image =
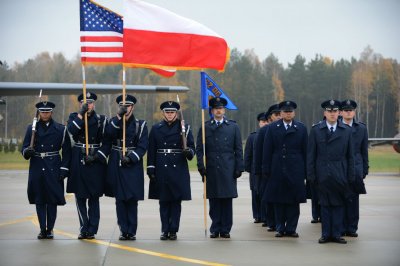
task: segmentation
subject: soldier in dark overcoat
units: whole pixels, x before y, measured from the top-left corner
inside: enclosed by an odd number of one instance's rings
[[[77,208],[80,225],[80,233],[77,239],[94,239],[99,227],[100,215],[100,208],[99,199],[104,193],[104,185],[107,168],[107,158],[104,152],[100,149],[103,142],[107,118],[103,115],[97,114],[95,110],[95,103],[97,96],[95,93],[87,92],[86,97],[86,103],[83,102],[83,93],[77,97],[80,104],[80,110],[70,114],[67,124],[67,128],[72,140],[73,144],[71,162],[71,173],[67,183],[67,192],[75,194]],[[86,155],[85,121],[84,117],[87,112],[88,132],[88,155]]]
[[[249,173],[249,183],[251,192],[252,200],[252,211],[254,223],[261,223],[261,197],[257,189],[258,181],[255,174],[255,167],[253,162],[254,146],[254,141],[257,136],[256,131],[251,133],[248,137],[246,141],[244,155],[244,159],[245,171]],[[257,115],[257,119],[259,128],[260,128],[267,124],[267,120],[266,113],[262,112]]]
[[[269,227],[267,230],[271,232],[275,231],[275,219],[273,203],[266,203],[264,195],[267,182],[267,178],[262,176],[262,167],[263,149],[263,145],[266,133],[268,129],[268,124],[278,120],[281,118],[281,112],[279,108],[279,104],[272,104],[268,109],[266,113],[267,121],[268,123],[259,129],[257,131],[256,136],[254,142],[254,166],[257,183],[257,190],[260,195],[261,199],[261,219],[263,223],[262,226],[265,227]]]
[[[295,115],[294,111],[297,107],[296,103],[292,101],[283,101],[278,105],[281,112],[282,119],[270,124],[264,140],[262,168],[263,174],[267,179],[267,183],[264,195],[266,202],[273,203],[275,213],[276,229],[276,237],[281,237],[285,236],[294,237],[298,237],[296,230],[300,213],[300,203],[306,202],[306,190],[305,186],[306,174],[307,143],[308,137],[305,125],[293,119]]]
[[[327,100],[320,105],[324,110],[324,115],[326,119],[313,126],[310,132],[308,146],[307,169],[308,173],[307,176],[309,180],[317,186],[321,208],[322,235],[318,242],[322,244],[330,241],[343,244],[348,243],[341,236],[343,223],[344,209],[346,202],[351,197],[350,184],[354,183],[354,164],[352,134],[351,129],[338,120],[339,110],[341,103],[336,100]]]
[[[40,227],[40,232],[37,237],[39,239],[54,239],[53,230],[57,215],[57,205],[65,205],[64,188],[64,178],[68,176],[70,166],[71,146],[69,137],[65,126],[56,122],[52,118],[52,113],[55,103],[43,101],[36,104],[39,114],[39,120],[36,124],[35,129],[36,129],[33,146],[31,146],[32,131],[33,127],[29,125],[26,132],[21,152],[26,160],[30,160],[29,169],[28,190],[27,188],[29,203],[35,205]],[[60,149],[63,153],[60,157]]]
[[[145,155],[148,145],[148,131],[146,121],[137,119],[133,114],[134,108],[137,101],[135,97],[131,95],[126,95],[125,104],[123,104],[122,94],[116,98],[116,102],[119,104],[120,108],[116,116],[110,119],[109,123],[106,128],[106,141],[110,141],[112,145],[109,157],[105,192],[106,196],[110,196],[115,197],[118,224],[120,229],[120,240],[136,240],[137,222],[137,213],[138,201],[144,200],[144,182],[143,157]],[[125,117],[126,125],[125,147],[126,151],[124,155],[123,151],[123,117]]]
[[[358,231],[359,213],[359,194],[366,194],[366,190],[364,180],[369,170],[368,147],[368,133],[366,125],[364,123],[360,122],[355,119],[357,104],[354,100],[349,99],[341,102],[341,108],[342,122],[351,127],[354,149],[355,171],[355,181],[352,187],[353,194],[350,201],[346,201],[345,210],[343,234],[347,236],[354,237],[358,236],[357,229]]]
[[[187,160],[192,160],[195,153],[194,141],[190,125],[184,124],[184,130],[182,130],[182,120],[178,119],[177,112],[180,108],[179,103],[172,101],[167,101],[160,104],[164,119],[152,127],[149,136],[149,145],[147,157],[147,173],[150,179],[149,190],[149,199],[159,199],[161,224],[161,240],[176,240],[180,222],[182,200],[191,200],[190,175]],[[186,141],[186,147],[183,147],[182,133]]]
[[[230,233],[233,223],[233,212],[232,199],[238,197],[237,188],[237,180],[241,175],[244,169],[243,160],[243,153],[241,137],[238,125],[233,121],[229,120],[224,117],[227,100],[224,98],[217,97],[210,99],[209,104],[213,118],[205,122],[205,153],[203,149],[202,132],[202,128],[199,129],[196,145],[196,151],[198,171],[202,177],[206,176],[206,189],[210,207],[209,214],[212,221],[210,229],[210,238],[216,238],[220,236],[223,238],[230,238]],[[206,156],[206,164],[203,163],[203,156]]]

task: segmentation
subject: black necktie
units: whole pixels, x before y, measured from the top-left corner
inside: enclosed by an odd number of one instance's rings
[[[330,131],[328,133],[328,139],[330,139],[334,132],[333,128],[334,129],[333,127],[330,127]]]
[[[218,126],[219,126],[221,122],[217,121],[216,124]]]
[[[286,126],[286,130],[288,130],[290,128],[290,124],[287,124]]]

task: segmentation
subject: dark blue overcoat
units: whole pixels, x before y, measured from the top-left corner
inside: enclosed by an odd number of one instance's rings
[[[90,148],[89,153],[93,155],[97,152],[104,163],[98,162],[88,165],[83,164],[83,159],[86,154],[86,149],[81,145],[85,143],[85,126],[84,119],[80,119],[77,113],[71,113],[67,123],[67,128],[73,142],[71,162],[71,173],[68,179],[67,186],[67,193],[74,193],[79,198],[101,197],[104,193],[104,186],[107,169],[106,161],[107,159],[104,153],[97,148]],[[105,115],[98,115],[93,111],[92,115],[88,116],[88,143],[102,145],[107,121]]]
[[[253,163],[254,171],[255,175],[260,176],[262,175],[262,169],[263,149],[263,145],[265,136],[268,129],[268,125],[266,125],[256,130],[256,135],[254,140],[253,151]]]
[[[366,194],[366,190],[365,185],[363,180],[368,173],[369,169],[368,148],[368,133],[366,125],[353,119],[353,123],[351,128],[352,132],[353,143],[354,149],[355,175],[355,181],[353,187],[353,191],[358,194]]]
[[[253,150],[253,165],[255,177],[255,187],[258,194],[263,195],[265,191],[267,180],[266,178],[262,176],[262,167],[263,151],[264,139],[269,127],[269,125],[264,125],[263,127],[259,128],[256,132],[254,139]]]
[[[264,193],[265,201],[273,203],[277,203],[292,204],[306,202],[306,189],[305,185],[306,175],[307,144],[308,138],[306,127],[300,122],[293,120],[290,128],[287,131],[281,119],[271,124],[270,124],[264,139],[263,148],[263,154],[262,167],[263,175],[268,177],[268,181],[266,187],[266,193]]]
[[[62,150],[62,156],[58,155],[45,157],[34,156],[30,158],[28,185],[27,193],[28,193],[29,204],[48,204],[65,205],[64,188],[64,181],[60,179],[60,171],[68,172],[70,167],[71,147],[70,140],[65,126],[56,122],[52,119],[46,131],[39,121],[37,124],[34,147],[36,153],[55,152]],[[32,125],[29,125],[26,132],[21,152],[24,154],[25,149],[29,146],[32,134]]]
[[[149,146],[147,156],[147,171],[155,173],[156,179],[151,181],[149,185],[149,199],[158,199],[162,201],[191,200],[190,174],[186,157],[184,156],[182,152],[172,153],[157,151],[163,149],[183,149],[181,131],[181,120],[177,120],[169,126],[164,120],[152,126],[149,137]],[[191,150],[193,159],[195,151],[194,141],[192,131],[190,126],[186,124],[186,129],[187,147]]]
[[[342,206],[351,195],[350,184],[354,182],[354,163],[352,133],[351,128],[338,121],[336,130],[330,138],[328,136],[328,129],[325,121],[322,121],[313,126],[310,132],[308,144],[307,167],[307,177],[310,181],[315,183],[319,194],[320,202],[321,206]]]
[[[248,137],[246,141],[244,155],[244,163],[245,171],[249,173],[249,180],[250,188],[251,190],[255,190],[258,188],[256,187],[257,181],[256,183],[255,168],[253,163],[254,145],[254,141],[256,136],[256,132],[252,132]]]
[[[120,166],[120,160],[122,153],[115,147],[122,147],[122,141],[123,121],[115,117],[112,118],[106,128],[106,141],[110,141],[113,146],[110,151],[106,181],[105,195],[108,196],[114,197],[118,200],[144,200],[144,184],[143,157],[145,155],[148,145],[148,131],[146,121],[142,120],[138,120],[132,115],[126,123],[126,147],[130,150],[126,153],[132,161],[131,165],[127,167]]]
[[[225,120],[218,128],[214,120],[205,121],[205,134],[206,166],[204,166],[203,159],[204,152],[203,151],[202,130],[201,126],[197,137],[196,148],[197,164],[198,168],[205,167],[207,172],[206,180],[207,198],[235,198],[238,196],[237,191],[237,181],[235,177],[235,171],[243,172],[244,168],[243,159],[243,153],[241,137],[238,125],[234,121]]]

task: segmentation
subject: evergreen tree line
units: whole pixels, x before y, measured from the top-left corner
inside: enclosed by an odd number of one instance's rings
[[[227,111],[227,117],[236,121],[240,127],[243,140],[258,127],[256,117],[258,113],[266,111],[269,106],[284,100],[294,100],[297,104],[296,119],[305,123],[308,128],[323,118],[323,111],[319,103],[330,98],[342,100],[350,98],[358,102],[357,118],[368,126],[370,137],[392,137],[400,131],[400,66],[396,60],[384,57],[374,52],[370,47],[366,47],[358,59],[334,61],[327,57],[318,55],[307,63],[305,58],[299,55],[285,68],[273,54],[261,61],[252,49],[241,52],[236,49],[232,49],[230,59],[223,74],[210,70],[206,72],[211,76],[238,107],[237,111]],[[52,54],[44,52],[22,63],[17,63],[11,67],[4,62],[0,67],[0,81],[82,83],[81,65],[79,56],[69,61],[60,53]],[[200,91],[200,71],[178,71],[173,78],[164,78],[149,70],[129,68],[126,75],[126,84],[149,85],[172,85],[189,87],[190,91],[186,93],[178,93],[186,121],[191,124],[196,136],[201,122]],[[30,96],[10,96],[6,98],[8,118],[8,137],[20,138],[24,136],[27,124],[31,123],[34,115],[37,98]],[[135,117],[147,120],[150,126],[163,118],[159,109],[160,103],[167,100],[176,100],[176,93],[141,93],[135,95],[138,100],[135,110]],[[122,66],[86,66],[86,83],[122,84]],[[44,99],[55,102],[54,119],[62,124],[67,121],[69,113],[79,110],[77,95],[66,95],[62,96],[49,96]],[[99,95],[96,105],[96,112],[114,117],[118,108],[115,99],[122,91],[118,91],[114,95]],[[0,124],[0,136],[5,137],[5,119]],[[5,105],[0,105],[0,114],[5,115]]]

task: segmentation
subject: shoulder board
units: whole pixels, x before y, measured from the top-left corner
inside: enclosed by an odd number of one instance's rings
[[[224,121],[228,122],[237,123],[235,120],[231,120],[229,119],[228,121],[228,119]]]
[[[54,122],[53,124],[57,129],[64,130],[64,129],[66,126],[57,122]]]
[[[154,127],[158,127],[159,128],[165,125],[165,121],[163,120],[162,120],[157,123],[152,126]]]
[[[256,134],[258,132],[255,131],[253,132],[251,132],[250,135]]]

